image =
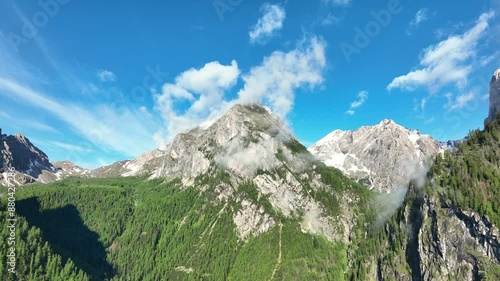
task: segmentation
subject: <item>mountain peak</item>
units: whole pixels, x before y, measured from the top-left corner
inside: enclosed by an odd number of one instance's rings
[[[406,128],[389,119],[385,119],[375,126],[365,126],[353,131],[334,131],[309,148],[310,152],[325,164],[339,169],[354,179],[370,188],[380,191],[391,191],[406,185],[421,172],[425,169],[424,165],[427,160],[441,151],[441,144],[428,135],[423,135],[417,130]]]
[[[211,171],[214,166],[222,166],[231,170],[242,177],[251,176],[257,170],[279,162],[274,158],[279,149],[291,142],[298,142],[293,134],[279,118],[269,108],[257,103],[250,104],[237,104],[233,106],[222,116],[216,120],[185,133],[178,135],[160,151],[156,153],[146,153],[124,165],[123,170],[117,169],[121,175],[151,174],[153,178],[168,176],[186,179],[192,179],[197,176]],[[266,165],[261,164],[266,161]]]
[[[500,69],[497,69],[494,74],[491,81],[490,85],[489,102],[490,103],[489,110],[489,114],[485,121],[485,123],[492,122],[494,121],[498,114],[500,114]]]
[[[386,119],[382,120],[379,124],[380,125],[398,125],[394,120],[390,119]]]
[[[26,136],[21,133],[16,133],[14,136],[17,140],[21,142],[26,143],[27,139],[29,141],[26,137]]]

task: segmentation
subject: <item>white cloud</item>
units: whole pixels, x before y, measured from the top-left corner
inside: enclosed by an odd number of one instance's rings
[[[355,110],[360,107],[365,103],[368,98],[368,92],[366,91],[360,91],[357,96],[357,100],[351,103],[350,108],[350,109],[346,111],[346,114],[350,115],[354,115],[356,111]]]
[[[343,7],[348,6],[351,2],[351,0],[322,0],[322,2],[336,6],[340,6]]]
[[[467,82],[468,77],[472,70],[472,59],[476,57],[478,41],[484,37],[489,26],[489,20],[494,17],[494,12],[489,12],[481,15],[474,26],[465,32],[464,34],[452,36],[445,40],[424,49],[420,62],[420,69],[412,71],[407,74],[395,78],[386,88],[390,90],[398,88],[411,91],[420,86],[428,86],[433,93],[445,85],[452,83],[462,86]]]
[[[238,172],[246,176],[252,176],[259,169],[269,170],[277,165],[275,154],[278,149],[277,144],[273,139],[263,139],[257,143],[252,143],[245,145],[236,139],[227,143],[224,148],[224,152],[216,156],[215,160],[218,164]]]
[[[283,27],[283,23],[285,19],[286,15],[284,8],[278,5],[273,5],[266,3],[261,6],[262,17],[258,21],[256,25],[252,27],[249,33],[250,41],[252,44],[257,43],[264,43],[271,37],[275,35],[277,31],[281,30]]]
[[[500,51],[498,51],[493,54],[488,56],[484,56],[480,58],[480,63],[482,67],[484,67],[488,65],[498,58],[500,54]]]
[[[109,106],[99,106],[93,105],[90,110],[74,104],[63,102],[47,97],[43,94],[20,84],[13,80],[0,77],[0,94],[17,101],[45,110],[69,125],[73,130],[100,149],[104,151],[112,151],[119,152],[125,155],[134,157],[140,154],[154,146],[152,138],[153,132],[149,131],[145,125],[146,122],[138,116],[141,116],[139,111],[131,111],[126,108],[121,108],[117,109]]]
[[[436,118],[432,117],[431,118],[426,120],[426,121],[423,123],[427,125],[432,123],[436,120],[434,119]]]
[[[472,92],[468,93],[457,96],[454,100],[452,94],[447,94],[446,97],[448,98],[448,102],[445,106],[446,109],[451,110],[455,110],[464,108],[465,106],[475,98],[475,94]]]
[[[334,14],[330,12],[327,16],[328,17],[323,18],[320,23],[322,24],[320,25],[327,26],[336,25],[340,23],[341,19],[341,17],[338,17],[334,15]]]
[[[42,123],[33,119],[22,119],[18,117],[14,117],[10,115],[5,112],[0,112],[0,116],[8,120],[12,124],[17,127],[18,126],[24,128],[30,128],[35,130],[44,132],[57,133],[59,134],[60,132],[52,127],[44,123]]]
[[[427,21],[429,18],[429,13],[428,9],[423,8],[423,9],[418,10],[413,20],[409,22],[408,27],[405,32],[409,35],[411,35],[414,29],[415,30],[416,30],[422,22]]]
[[[296,48],[288,52],[276,51],[264,59],[260,65],[251,68],[249,72],[242,76],[244,84],[242,88],[237,91],[237,97],[233,99],[225,98],[225,93],[236,85],[241,72],[235,60],[229,65],[222,65],[218,62],[210,62],[200,69],[192,69],[180,74],[173,83],[164,84],[162,93],[155,95],[156,107],[165,121],[166,131],[156,134],[157,143],[162,143],[161,138],[170,139],[178,133],[185,131],[197,125],[207,126],[233,105],[239,103],[247,104],[257,102],[267,105],[281,118],[285,118],[293,106],[296,90],[303,87],[312,88],[323,83],[323,71],[326,66],[325,43],[316,37],[299,42]],[[184,110],[178,110],[180,105]]]
[[[323,71],[326,66],[326,62],[325,51],[326,45],[321,39],[315,38],[301,42],[297,48],[287,53],[279,51],[273,52],[269,57],[265,58],[262,64],[251,69],[249,73],[243,76],[245,84],[243,88],[239,92],[239,102],[247,103],[250,102],[263,102],[269,105],[273,111],[281,118],[285,118],[292,108],[294,103],[295,89],[303,87],[314,87],[323,83]]]
[[[99,79],[103,82],[114,82],[116,79],[116,75],[112,72],[108,70],[101,70],[97,75]]]
[[[417,26],[421,25],[419,24],[429,19],[428,12],[428,10],[424,8],[425,9],[420,9],[416,14],[414,18],[409,24],[411,26],[419,27]]]
[[[56,141],[49,141],[48,143],[59,148],[61,148],[68,151],[87,152],[92,152],[92,149],[85,147],[65,143]]]
[[[422,111],[426,110],[425,109],[425,107],[427,103],[427,99],[425,98],[421,100],[420,106]]]
[[[186,130],[206,120],[213,111],[221,111],[225,104],[224,93],[235,85],[240,74],[240,71],[236,61],[232,61],[230,65],[223,65],[218,62],[210,62],[200,69],[191,69],[184,72],[175,78],[175,83],[169,83],[164,85],[162,89],[162,93],[155,96],[156,104],[156,108],[161,114],[167,126],[167,135],[171,137],[178,133]],[[181,114],[176,111],[176,103],[187,103],[190,105]],[[158,138],[158,133],[155,138]]]

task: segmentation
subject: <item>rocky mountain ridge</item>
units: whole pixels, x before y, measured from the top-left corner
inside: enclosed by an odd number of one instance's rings
[[[68,161],[58,162],[51,163],[47,155],[42,151],[30,142],[30,140],[22,134],[8,135],[3,134],[0,128],[0,184],[7,185],[8,179],[11,184],[22,185],[32,183],[48,183],[65,178],[69,176],[86,176],[90,171],[77,166]],[[9,180],[7,173],[8,168],[14,168],[16,176]]]
[[[348,205],[358,200],[356,196],[346,193],[340,193],[335,195],[342,206],[342,211],[337,217],[329,216],[322,203],[305,191],[305,188],[318,191],[327,188],[320,175],[314,171],[313,158],[279,119],[267,108],[257,104],[237,105],[206,129],[199,127],[177,136],[167,145],[165,150],[156,150],[145,153],[134,160],[117,163],[102,170],[116,171],[118,176],[126,176],[149,175],[149,179],[160,178],[180,178],[185,186],[195,184],[200,177],[214,177],[221,170],[227,171],[230,177],[230,183],[222,183],[215,188],[215,197],[222,201],[235,201],[243,207],[235,214],[234,219],[240,238],[244,240],[247,236],[265,232],[277,224],[276,220],[270,214],[248,199],[238,197],[236,186],[249,181],[256,187],[259,195],[267,198],[272,206],[286,217],[300,216],[303,218],[302,227],[304,231],[321,234],[331,241],[340,239],[348,241],[347,234],[353,226],[354,217],[346,211]],[[340,223],[343,230],[339,233],[333,226]],[[309,183],[304,188],[304,179]]]
[[[407,186],[410,181],[423,175],[429,163],[436,154],[443,150],[443,145],[428,135],[423,135],[417,130],[408,129],[397,124],[392,120],[385,119],[375,126],[365,126],[353,131],[346,131],[336,130],[325,137],[309,148],[310,152],[325,164],[339,169],[347,175],[371,189],[383,192],[390,192],[400,187]]]

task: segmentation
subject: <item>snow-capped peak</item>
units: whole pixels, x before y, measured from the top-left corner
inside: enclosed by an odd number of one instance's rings
[[[500,69],[497,69],[494,74],[495,79],[498,80],[500,79]]]
[[[369,187],[381,191],[390,191],[409,183],[416,173],[414,168],[422,166],[427,159],[437,154],[441,149],[441,144],[428,135],[422,135],[418,130],[406,128],[389,119],[385,119],[376,125],[362,127],[354,131],[334,131],[309,148],[310,152],[327,165],[338,168],[354,179],[358,180]]]

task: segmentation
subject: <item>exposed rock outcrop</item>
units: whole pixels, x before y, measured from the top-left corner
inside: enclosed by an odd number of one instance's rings
[[[7,179],[11,184],[22,185],[32,183],[49,183],[70,176],[85,176],[89,171],[75,165],[69,161],[61,162],[51,163],[47,155],[33,144],[31,143],[29,139],[22,134],[10,135],[2,135],[0,128],[0,160],[1,164],[0,169],[0,184],[7,185]],[[15,177],[8,180],[7,169],[12,167],[15,171]]]
[[[465,211],[453,205],[440,195],[430,197],[423,195],[421,191],[411,188],[406,202],[402,208],[401,215],[397,218],[399,238],[395,240],[393,230],[388,230],[389,234],[388,242],[391,250],[392,263],[377,263],[379,277],[370,280],[384,280],[394,278],[400,280],[423,280],[427,281],[434,280],[483,280],[487,269],[500,264],[500,233],[497,227],[491,224],[487,217],[480,216],[475,213]],[[404,251],[405,259],[400,258]],[[395,266],[398,262],[402,266]]]
[[[384,120],[375,126],[366,126],[354,131],[344,131],[338,130],[334,131],[309,148],[310,152],[325,164],[339,169],[352,178],[364,185],[381,192],[389,192],[408,184],[413,179],[420,178],[425,175],[429,160],[442,150],[441,144],[430,136],[421,134],[416,130],[411,130],[397,124],[391,120]]]
[[[286,217],[302,217],[302,231],[323,235],[330,241],[348,241],[348,234],[355,224],[355,217],[348,209],[347,203],[354,203],[357,199],[348,194],[341,193],[332,195],[341,203],[342,212],[338,217],[328,216],[323,205],[306,192],[301,177],[308,179],[308,187],[317,192],[326,188],[319,175],[314,172],[312,163],[314,159],[298,141],[291,132],[269,108],[256,104],[249,105],[235,105],[223,116],[206,127],[197,127],[188,132],[177,135],[163,150],[156,150],[145,153],[134,160],[121,162],[93,171],[93,177],[112,173],[116,176],[148,175],[150,179],[159,178],[181,178],[184,186],[196,184],[199,176],[213,177],[217,170],[225,170],[230,176],[231,184],[219,184],[214,191],[220,205],[225,201],[236,202],[242,207],[233,215],[241,239],[264,232],[277,224],[268,211],[263,209],[247,198],[240,198],[240,194],[235,191],[240,184],[249,182],[254,185],[259,197],[264,197],[275,209]],[[202,191],[209,189],[207,185],[201,187]]]
[[[494,121],[497,115],[500,114],[500,69],[498,69],[494,74],[490,83],[489,104],[490,102],[489,110],[489,114],[485,122],[490,122]]]

